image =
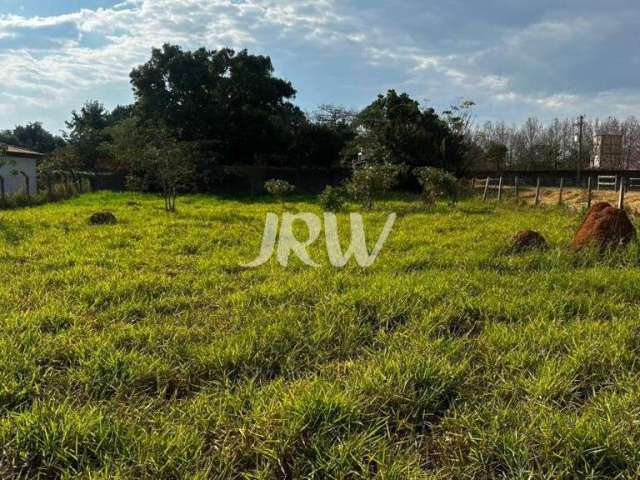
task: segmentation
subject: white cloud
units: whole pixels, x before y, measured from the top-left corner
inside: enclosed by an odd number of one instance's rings
[[[387,87],[407,87],[416,98],[431,98],[446,102],[461,97],[471,98],[495,112],[530,112],[558,116],[575,109],[627,112],[640,105],[640,93],[630,87],[636,78],[617,63],[640,64],[633,40],[627,56],[604,53],[608,38],[620,42],[621,29],[639,19],[640,9],[632,6],[624,9],[603,9],[586,0],[578,15],[560,10],[539,11],[527,21],[491,23],[492,2],[481,8],[474,2],[468,4],[469,14],[463,25],[446,16],[458,12],[454,7],[407,0],[402,20],[411,23],[412,8],[430,27],[410,29],[385,20],[385,13],[395,9],[387,3],[365,16],[360,6],[346,0],[128,0],[110,8],[84,9],[63,15],[49,16],[0,15],[0,38],[12,47],[0,47],[0,63],[3,69],[3,93],[0,97],[0,110],[5,118],[12,112],[14,121],[24,121],[16,111],[34,119],[55,118],[56,125],[87,98],[101,98],[105,88],[129,93],[128,78],[129,70],[148,59],[150,48],[169,41],[190,48],[202,46],[244,48],[274,56],[277,67],[281,58],[292,58],[291,75],[311,65],[317,65],[312,74],[325,74],[335,65],[329,77],[351,89],[376,93]],[[29,36],[40,33],[48,35],[46,43],[29,45]],[[320,77],[317,86],[332,96],[340,85],[326,85]],[[50,34],[51,28],[66,34]],[[310,85],[295,85],[304,90]]]
[[[289,5],[273,0],[247,0],[239,2],[228,0],[130,0],[109,8],[83,9],[73,13],[49,17],[8,15],[0,16],[0,39],[54,27],[67,27],[75,31],[77,40],[58,41],[45,48],[19,48],[0,50],[0,62],[3,66],[3,88],[8,91],[0,100],[0,105],[17,101],[21,98],[32,98],[30,105],[55,107],[77,101],[78,92],[90,92],[110,83],[121,83],[126,90],[129,71],[148,57],[150,48],[166,42],[176,43],[190,47],[205,45],[211,49],[226,46],[243,48],[256,43],[254,32],[262,28],[276,27],[285,33],[302,32],[307,38],[325,41],[331,33],[327,26],[341,21],[332,13],[332,0],[302,1]],[[84,44],[83,39],[90,34],[99,37],[98,46]]]

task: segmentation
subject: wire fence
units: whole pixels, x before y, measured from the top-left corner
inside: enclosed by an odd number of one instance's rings
[[[499,202],[505,199],[510,198],[517,200],[531,200],[536,207],[541,204],[544,196],[547,201],[551,195],[552,204],[554,196],[559,205],[563,204],[566,195],[569,190],[573,194],[580,193],[579,198],[583,199],[588,209],[598,192],[612,192],[616,194],[618,208],[624,208],[627,193],[636,191],[640,192],[640,175],[635,176],[619,175],[589,175],[582,181],[575,178],[560,176],[551,179],[547,176],[537,176],[499,175],[497,176],[474,177],[469,180],[472,191],[482,196],[483,201],[495,200]]]

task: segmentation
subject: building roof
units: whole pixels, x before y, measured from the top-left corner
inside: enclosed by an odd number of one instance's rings
[[[6,144],[0,144],[0,146],[6,147],[6,155],[12,156],[32,158],[39,158],[44,156],[44,154],[23,148],[10,145]]]

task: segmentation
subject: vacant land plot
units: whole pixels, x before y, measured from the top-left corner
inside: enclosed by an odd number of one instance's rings
[[[275,262],[246,271],[237,265],[256,257],[267,211],[320,211],[316,204],[303,200],[281,204],[189,197],[178,202],[179,213],[166,215],[155,197],[93,193],[64,203],[0,214],[0,477],[169,478],[582,478],[637,477],[640,473],[640,270],[640,250],[636,245],[606,258],[572,255],[566,249],[580,216],[568,210],[500,207],[472,202],[427,211],[413,198],[382,202],[365,217],[370,237],[377,236],[389,212],[398,212],[397,223],[377,263],[367,270],[351,265],[339,270],[329,266],[322,242],[310,249],[322,266],[316,269],[294,262],[287,270]],[[526,227],[542,232],[553,246],[549,251],[512,255],[504,249],[510,235]],[[87,219],[93,212],[111,210],[119,220],[115,225],[89,225]]]

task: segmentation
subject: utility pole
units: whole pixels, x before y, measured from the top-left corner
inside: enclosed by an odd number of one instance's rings
[[[577,181],[579,187],[581,178],[581,172],[583,153],[583,141],[584,123],[584,119],[585,119],[584,115],[580,115],[578,119],[578,150],[577,173]]]

